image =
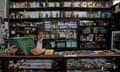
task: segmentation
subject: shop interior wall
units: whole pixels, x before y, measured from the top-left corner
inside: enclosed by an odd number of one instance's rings
[[[4,10],[5,4],[5,0],[0,0],[0,16],[3,17],[4,17]]]

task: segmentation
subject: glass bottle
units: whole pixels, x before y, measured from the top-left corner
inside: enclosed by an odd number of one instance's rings
[[[26,8],[31,8],[31,7],[30,3],[26,0],[25,5]]]
[[[65,18],[66,17],[66,13],[64,11],[63,13],[63,17]]]
[[[61,7],[64,7],[64,2],[61,2]]]
[[[41,12],[39,12],[39,18],[41,18]]]
[[[74,12],[72,12],[70,18],[74,18]]]
[[[39,5],[40,6],[38,7],[43,8],[43,4],[40,0]]]
[[[79,18],[79,14],[77,12],[76,17],[77,18]]]
[[[74,1],[72,0],[70,7],[74,7]]]
[[[57,7],[57,2],[54,2],[54,7]]]
[[[52,10],[50,13],[50,18],[52,18],[53,17]]]
[[[39,18],[43,18],[43,13],[39,12]]]
[[[108,8],[110,6],[109,2],[105,2],[105,8]]]
[[[58,18],[58,11],[56,14],[56,18]]]
[[[46,0],[45,5],[46,7],[50,7],[49,6],[48,0]]]
[[[16,8],[16,2],[13,2],[12,7],[12,8]]]
[[[48,13],[46,13],[45,16],[45,18],[48,18]]]
[[[78,7],[81,8],[81,6],[82,2],[79,2]]]
[[[31,7],[36,8],[37,7],[37,3],[34,1],[30,4],[32,4]]]

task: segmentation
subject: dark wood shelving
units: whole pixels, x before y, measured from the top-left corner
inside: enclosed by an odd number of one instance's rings
[[[75,58],[113,58],[120,57],[120,54],[79,54],[81,55],[74,56],[70,55],[72,56],[68,55],[70,56],[64,55],[66,56],[62,55],[45,55],[31,56],[19,56],[21,55],[12,56],[8,55],[10,56],[3,56],[5,55],[1,56],[0,57],[0,58],[5,60],[18,59],[68,59],[72,58],[70,59]]]
[[[61,10],[68,11],[74,10],[75,11],[108,11],[112,9],[110,8],[87,8],[81,7],[83,8],[74,7],[70,8],[72,7],[63,7],[65,8],[61,8]]]
[[[111,18],[78,18],[81,20],[101,20],[106,21],[107,20],[111,20]]]
[[[84,43],[89,42],[107,42],[105,41],[80,41]]]
[[[83,35],[94,34],[107,34],[105,33],[97,32],[99,33],[79,33]]]
[[[57,41],[61,40],[66,42],[68,40],[69,41],[70,40],[74,41],[75,40],[76,42],[77,38],[68,38],[70,39],[66,38],[62,39],[54,38],[49,38],[51,39],[47,38],[48,40],[52,41],[56,41],[59,40]]]
[[[58,11],[62,9],[59,7],[46,7],[44,8],[9,8],[10,11],[53,11],[51,10],[55,11]]]
[[[100,0],[80,0],[83,1],[102,1]],[[71,0],[63,0],[66,2],[73,1]],[[77,1],[81,1],[79,0],[73,0],[77,2]],[[107,1],[112,1],[110,0],[104,0]]]
[[[45,28],[47,29],[51,30],[50,29],[55,30],[59,29],[57,30],[61,29],[65,29],[72,30],[70,29],[75,30],[78,28]]]
[[[59,70],[61,68],[59,67],[53,67],[51,68],[18,68],[18,70],[24,70],[22,69],[32,70],[30,69],[35,70]]]
[[[48,2],[56,2],[54,1],[58,2],[62,2],[64,0],[48,0]],[[18,2],[25,2],[26,0],[11,0],[9,1],[15,2],[13,1]],[[27,0],[28,1],[32,2],[35,1],[39,2],[40,1],[46,1],[44,0]],[[68,2],[73,0],[65,0],[65,2]],[[91,0],[94,1],[102,1],[100,0]],[[79,3],[80,0],[74,0],[74,1],[78,1]],[[87,0],[82,0],[80,1],[89,1]],[[105,1],[109,1],[111,0],[107,0]]]
[[[104,39],[108,41],[97,41],[95,42],[100,43],[100,47],[98,46],[96,46],[92,48],[85,48],[85,47],[80,45],[80,43],[85,43],[89,42],[90,44],[90,41],[80,41],[80,35],[81,35],[80,31],[81,27],[100,27],[109,28],[106,30],[109,30],[110,22],[108,22],[112,20],[111,16],[110,18],[109,16],[109,11],[111,14],[111,10],[112,11],[110,7],[108,9],[106,5],[103,5],[104,7],[100,6],[103,8],[96,8],[98,3],[97,2],[100,2],[101,5],[104,2],[106,4],[106,2],[113,2],[110,0],[102,0],[102,3],[101,0],[15,0],[8,0],[9,5],[8,10],[8,19],[6,19],[4,20],[9,22],[9,24],[11,31],[13,27],[10,25],[15,24],[25,22],[25,21],[30,22],[34,24],[34,22],[40,22],[51,21],[52,24],[52,21],[62,21],[63,23],[69,21],[69,22],[73,21],[73,22],[75,21],[77,25],[77,28],[69,28],[76,30],[77,39],[69,38],[69,39],[62,38],[56,39],[58,38],[53,39],[49,39],[52,43],[52,41],[56,43],[54,48],[47,48],[49,49],[53,49],[56,51],[71,51],[88,50],[106,50],[110,49],[109,46],[109,38],[106,38],[110,35],[108,34],[107,36],[107,33],[99,33],[106,35]],[[13,56],[9,55],[4,56],[0,56],[0,58],[3,62],[3,70],[5,70],[5,72],[8,72],[8,67],[9,63],[6,63],[10,60],[16,61],[20,59],[50,59],[55,60],[59,59],[60,60],[60,64],[59,66],[50,68],[51,69],[42,68],[42,70],[52,70],[56,71],[57,70],[61,72],[67,72],[67,59],[73,59],[90,58],[119,58],[120,56],[120,54],[87,54],[73,55],[69,55],[56,54],[52,55],[43,55],[31,56],[17,55]],[[62,7],[62,3],[65,2],[63,3],[72,2],[73,1],[74,4],[76,2],[96,2],[96,3],[96,7],[93,8],[88,6],[79,8],[78,6],[68,7],[64,5],[64,7]],[[34,5],[35,4],[31,2],[37,2],[38,4],[41,2],[47,3],[48,2],[46,1],[54,3],[53,4],[58,1],[59,6],[53,7],[54,5],[51,7],[50,7],[46,5],[45,4],[43,8],[42,5],[39,9],[40,4],[39,6],[37,5],[38,8],[29,8],[26,4],[27,2],[32,4]],[[83,21],[81,20],[85,21],[84,20],[88,21],[89,20],[94,22],[92,23],[96,23],[96,26],[90,26],[84,25],[86,26],[80,26],[79,21]],[[38,11],[47,12],[41,14],[43,15],[39,14],[41,18],[38,17],[39,18],[28,18],[33,16],[29,14],[26,13],[31,11],[32,12],[40,12]],[[78,42],[76,43],[77,47],[75,46],[68,47],[66,43],[68,39],[68,42],[70,40]],[[107,26],[98,26],[96,21],[98,20],[103,21],[103,23],[108,23]],[[52,12],[56,11],[59,12],[58,15],[54,16],[50,15],[50,13],[48,13],[48,11],[52,13]],[[57,46],[57,43],[59,43],[59,41],[64,43],[66,45],[61,47]],[[46,15],[46,13],[48,14],[48,16],[53,17],[53,18],[43,18],[41,17],[45,17]],[[83,12],[81,11],[86,12],[85,15],[82,15],[78,13]],[[57,29],[70,29],[68,28],[54,28]],[[20,7],[18,3],[23,3],[23,5]],[[26,14],[22,14],[25,10]],[[15,7],[15,6],[18,7],[20,8],[15,8]],[[21,8],[21,7],[25,7],[24,6],[27,8]],[[18,28],[16,25],[16,29],[18,29],[19,25]],[[73,15],[72,16],[72,12],[74,12]],[[18,18],[23,18],[21,19],[16,19]],[[20,27],[21,29],[25,27]],[[77,13],[78,15],[79,16],[75,15]],[[92,18],[91,17],[95,17],[97,18]],[[30,7],[34,7],[36,6],[32,6]],[[102,17],[100,18],[98,18],[96,17],[98,17]],[[13,4],[14,5],[11,5],[9,4]],[[108,3],[107,3],[107,4],[111,5]],[[11,8],[12,7],[14,7],[14,8]],[[85,17],[88,16],[90,17]],[[10,19],[13,18],[15,19]],[[11,33],[10,35],[12,36]],[[16,4],[14,4],[15,2]],[[81,4],[80,6],[82,6]],[[108,14],[106,14],[107,12]],[[54,17],[56,17],[55,19]],[[27,27],[29,27],[28,25]],[[91,31],[93,31],[92,29]],[[98,34],[97,32],[96,34]],[[99,16],[96,16],[97,15]],[[104,16],[105,15],[107,16]],[[78,17],[80,18],[77,18]]]
[[[101,67],[96,66],[92,66],[88,68],[88,67],[81,66],[76,68],[72,67],[67,69],[70,70],[89,70],[93,69],[93,70],[97,69],[101,69]],[[114,67],[112,66],[104,66],[105,69],[112,68]]]
[[[77,19],[82,20],[102,20],[106,21],[107,20],[108,21],[112,19],[110,18],[28,18],[24,19],[7,19],[10,21],[16,21],[14,22],[21,21],[30,21],[30,22],[34,21],[32,22],[36,21],[40,22],[38,21],[49,20],[54,20],[52,19],[57,20],[61,19],[65,20],[69,20],[73,19],[71,20],[75,19],[79,20]]]
[[[57,20],[62,18],[27,18],[25,19],[9,19],[9,21],[13,21],[17,22],[20,21],[27,21],[34,22],[35,21],[40,22],[44,20],[51,20],[52,19]]]
[[[54,49],[56,51],[70,51],[83,50],[104,50],[102,49],[107,50],[110,48],[96,48],[98,47],[94,48],[79,48],[73,47],[75,48],[51,48]],[[49,49],[51,49],[50,47]]]
[[[88,25],[81,25],[79,26],[83,28],[86,27],[111,27],[107,25],[104,26],[100,25],[95,25],[97,26],[93,25],[95,26],[90,25],[92,26]]]
[[[12,2],[25,2],[26,0],[9,0]],[[42,1],[45,2],[47,0],[27,0],[27,1],[31,2],[35,1],[38,2]],[[61,0],[48,0],[48,2],[61,2]]]
[[[108,11],[112,9],[110,8],[84,8],[72,7],[74,8],[68,7],[62,7],[64,8],[60,7],[45,7],[43,8],[9,8],[10,11],[49,11],[49,10],[53,11],[51,10],[56,11],[72,11],[70,10],[79,11]]]

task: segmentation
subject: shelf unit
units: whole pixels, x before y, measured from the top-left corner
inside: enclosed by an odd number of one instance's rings
[[[46,22],[50,22],[49,23],[46,27],[50,25],[52,25],[53,22],[55,22],[56,28],[46,28],[46,34],[47,32],[46,38],[50,40],[53,49],[61,51],[70,50],[76,50],[99,49],[109,49],[110,47],[110,27],[112,18],[111,17],[111,9],[112,1],[110,0],[8,0],[8,19],[7,19],[9,22],[9,37],[24,36],[30,36],[34,37],[35,33],[34,35],[35,29],[40,25],[38,24],[42,24],[46,25]],[[57,36],[56,33],[60,32],[62,32],[63,30],[64,34],[68,32],[68,33],[71,32],[72,36],[75,32],[75,37],[77,38],[67,38],[67,36],[65,35],[61,37],[57,38],[49,38],[47,37],[52,37],[51,32],[55,33],[54,35]],[[70,29],[68,26],[73,23],[76,27],[74,28],[70,27]],[[64,24],[67,23],[69,24],[66,27],[62,24]],[[59,27],[59,23],[61,23],[62,28]],[[65,72],[67,68],[65,67],[66,65],[64,66]],[[85,32],[90,32],[88,33],[83,33]],[[73,48],[72,46],[73,44]]]
[[[110,31],[110,29],[109,29],[111,17],[110,18],[111,7],[112,1],[108,0],[107,1],[101,0],[103,1],[96,0],[86,1],[88,0],[82,1],[84,0],[70,0],[72,1],[66,0],[46,0],[40,0],[42,1],[36,0],[18,0],[20,1],[14,0],[9,0],[8,4],[9,3],[10,4],[8,8],[9,11],[8,16],[9,24],[13,27],[10,27],[10,37],[17,36],[23,36],[33,34],[35,32],[35,28],[40,24],[44,23],[46,21],[55,21],[53,20],[59,21],[59,20],[63,21],[67,21],[74,20],[78,21],[76,30],[77,42],[76,51],[78,49],[93,49],[95,48],[79,48],[82,46],[78,43],[83,43],[88,42],[90,41],[80,41],[81,34],[83,34],[84,37],[85,35],[79,31],[85,27],[88,28],[90,28],[98,30],[100,28],[102,29],[100,30],[107,28],[107,33],[101,33],[101,35],[105,35],[106,41],[107,39],[106,44],[107,42],[106,47],[102,47],[97,48],[97,46],[95,49],[108,49],[109,47],[109,43],[109,38],[106,38],[106,37],[110,35],[108,35]],[[107,26],[103,25],[102,27],[99,25],[90,26],[86,25],[83,27],[79,23],[83,21],[92,21],[97,24],[97,22],[100,22],[104,24],[104,23],[108,24]],[[29,25],[28,24],[27,29],[25,27],[27,26],[21,26],[21,27],[19,26],[26,23],[23,22],[28,22]],[[99,33],[89,33],[95,35],[96,35],[101,32],[97,32]],[[24,33],[20,31],[22,28],[22,31],[26,31]],[[105,41],[100,41],[98,42],[96,41],[99,45],[99,42],[103,42]],[[70,49],[65,47],[66,50],[70,50]],[[55,28],[52,30],[56,29],[60,29],[58,28],[59,27]],[[72,28],[66,28],[68,30]],[[74,48],[71,48],[71,50],[73,49],[75,50]],[[31,27],[29,29],[28,25],[29,26]],[[53,42],[53,39],[49,39],[52,40]],[[64,39],[65,38],[61,39],[64,40]],[[63,50],[63,49],[64,48],[60,49]],[[74,39],[69,39],[72,40]],[[56,45],[55,47],[57,48]],[[95,41],[93,42],[95,43]],[[58,50],[60,50],[59,48]],[[13,25],[15,26],[12,26]]]

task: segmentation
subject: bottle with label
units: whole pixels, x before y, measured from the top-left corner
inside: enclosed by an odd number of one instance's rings
[[[61,2],[61,7],[64,7],[64,1]]]
[[[44,7],[42,2],[40,0],[39,5],[39,7],[42,8]]]
[[[74,7],[74,0],[72,0],[71,5],[70,3],[70,7]]]
[[[46,13],[45,16],[45,18],[48,18],[48,13]]]
[[[33,8],[37,8],[37,4],[34,0],[31,4],[32,9]]]
[[[26,0],[25,5],[26,8],[31,8],[31,4]]]
[[[65,18],[66,17],[66,13],[64,11],[63,13],[63,17]]]
[[[81,8],[82,2],[79,2],[78,7]]]
[[[42,18],[42,14],[43,13],[39,12],[39,18]]]
[[[49,7],[49,5],[48,0],[45,1],[45,6],[48,7]]]
[[[74,18],[74,12],[72,12],[70,18]]]
[[[58,18],[58,12],[56,12],[56,18]]]
[[[57,7],[57,2],[54,2],[54,7]]]
[[[13,1],[11,9],[12,8],[16,8],[16,2],[14,2]]]
[[[52,10],[50,13],[50,18],[54,17],[53,16]]]
[[[77,12],[76,17],[77,18],[79,18],[79,14]]]

